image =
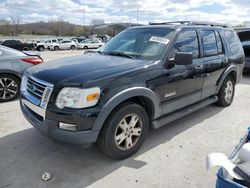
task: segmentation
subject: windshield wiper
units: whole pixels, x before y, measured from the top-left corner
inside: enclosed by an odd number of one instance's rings
[[[125,53],[123,52],[114,51],[106,53],[109,55],[118,56],[125,57],[133,59],[135,59],[135,57]]]

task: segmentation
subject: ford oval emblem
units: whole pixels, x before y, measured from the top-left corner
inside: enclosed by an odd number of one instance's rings
[[[33,85],[31,85],[31,90],[34,91],[36,90],[36,87]]]

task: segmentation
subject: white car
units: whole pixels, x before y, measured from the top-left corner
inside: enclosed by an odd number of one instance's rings
[[[48,47],[54,43],[58,43],[59,41],[56,39],[49,39],[49,40],[37,42],[36,45],[36,49],[39,51],[45,51],[43,50],[50,48]]]
[[[104,45],[105,44],[99,41],[95,41],[85,40],[87,41],[83,41],[78,44],[78,48],[81,49],[89,49],[98,48]]]
[[[62,40],[64,41],[59,41],[61,42],[51,44],[49,47],[50,50],[56,50],[54,51],[61,50],[67,50],[72,49],[70,50],[75,50],[77,45],[76,44],[74,41],[68,40]]]

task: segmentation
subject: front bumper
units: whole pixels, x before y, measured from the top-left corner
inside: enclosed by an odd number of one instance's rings
[[[45,114],[41,109],[28,101],[24,99],[21,99],[20,104],[22,112],[25,118],[38,130],[44,135],[53,140],[54,140],[66,143],[82,145],[85,144],[90,144],[96,142],[97,139],[99,134],[100,130],[92,130],[76,131],[72,131],[64,130],[59,128],[59,122],[55,120],[52,120],[45,118],[40,118],[43,117],[39,115],[46,115]],[[85,118],[86,122],[89,122],[88,118]],[[84,122],[84,119],[81,121]]]

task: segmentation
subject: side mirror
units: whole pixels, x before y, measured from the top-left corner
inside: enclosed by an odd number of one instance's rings
[[[177,52],[174,59],[172,60],[171,61],[172,64],[177,65],[191,65],[193,62],[193,54],[188,52]]]

